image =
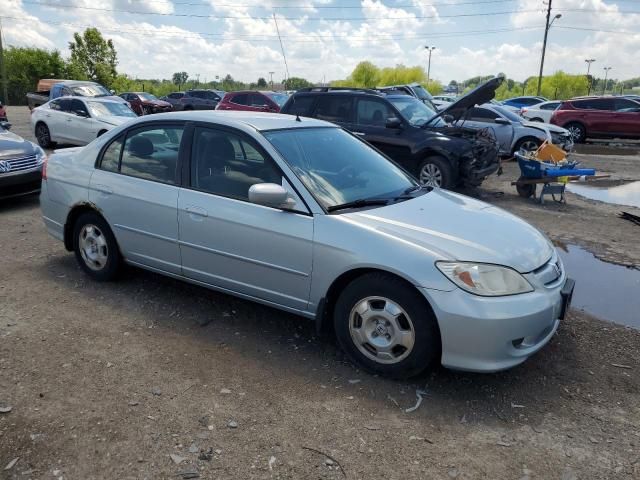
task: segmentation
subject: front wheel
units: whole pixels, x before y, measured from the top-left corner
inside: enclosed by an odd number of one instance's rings
[[[574,143],[584,143],[586,139],[586,131],[585,127],[581,124],[576,122],[571,122],[564,126],[565,129],[569,131],[571,137]]]
[[[108,281],[116,278],[121,262],[121,258],[115,238],[110,228],[104,219],[96,213],[85,213],[78,218],[74,227],[74,252],[77,260],[81,267],[89,276],[98,281]]]
[[[452,167],[449,161],[443,157],[439,156],[431,156],[422,161],[418,169],[418,178],[421,184],[432,187],[451,188],[456,184]]]
[[[534,152],[540,147],[541,143],[538,139],[531,137],[526,137],[519,140],[516,144],[514,148],[513,153],[521,151],[530,152]]]
[[[371,372],[394,378],[406,378],[417,375],[426,369],[439,358],[440,351],[440,335],[436,319],[425,299],[414,289],[398,278],[384,273],[372,273],[361,276],[348,285],[337,300],[334,312],[334,326],[338,343],[352,360]]]
[[[50,132],[46,124],[42,123],[36,124],[35,133],[39,145],[43,148],[51,148],[55,147],[56,143],[51,140]]]

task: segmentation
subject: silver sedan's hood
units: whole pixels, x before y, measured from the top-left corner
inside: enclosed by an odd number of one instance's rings
[[[567,130],[561,127],[552,124],[537,122],[528,121],[524,121],[521,123],[525,126],[538,129],[547,132],[561,134],[570,134]]]
[[[444,190],[436,189],[417,198],[388,206],[345,214],[349,221],[398,239],[424,248],[437,254],[443,259],[489,263],[509,266],[522,273],[532,271],[548,261],[552,254],[552,247],[546,237],[525,221],[503,210],[480,201]]]
[[[96,117],[96,120],[115,126],[118,126],[136,117],[115,116],[111,115],[107,116],[106,115],[102,116]]]

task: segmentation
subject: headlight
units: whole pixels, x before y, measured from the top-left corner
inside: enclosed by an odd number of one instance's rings
[[[45,151],[39,146],[33,144],[36,152],[35,156],[36,156],[37,163],[38,165],[43,164],[47,156]]]
[[[436,266],[445,276],[462,289],[473,294],[483,296],[498,296],[511,295],[530,292],[534,290],[527,280],[520,274],[511,268],[490,264],[462,262],[436,262]]]

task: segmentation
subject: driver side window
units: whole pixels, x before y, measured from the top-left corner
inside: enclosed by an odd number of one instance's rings
[[[487,109],[479,108],[476,107],[470,110],[466,117],[467,120],[472,121],[486,123],[495,123],[495,120],[499,115]]]
[[[262,183],[271,183],[282,184],[282,174],[276,165],[238,135],[225,131],[206,128],[195,128],[191,159],[191,186],[199,190],[214,194],[249,201],[248,192],[250,187],[255,184]]]

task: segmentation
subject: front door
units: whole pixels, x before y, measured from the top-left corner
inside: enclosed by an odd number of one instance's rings
[[[405,128],[386,128],[387,120],[392,119],[400,119],[400,115],[385,102],[374,98],[359,98],[356,105],[356,113],[353,132],[361,137],[407,169],[411,169],[411,147]]]
[[[248,202],[248,191],[251,185],[258,183],[276,183],[287,185],[281,172],[272,160],[251,139],[236,131],[198,127],[194,131],[189,184],[180,191],[178,203],[179,240],[184,276],[231,291],[301,311],[307,308],[311,278],[312,258],[313,218],[308,214],[302,202],[296,202],[299,210],[287,211],[258,205]]]
[[[178,156],[184,127],[179,124],[157,124],[133,129],[118,137],[104,150],[99,162],[99,167],[93,173],[90,181],[89,200],[97,206],[113,230],[122,254],[127,260],[174,274],[181,274],[181,266],[178,239],[177,206],[179,189],[177,179]]]

